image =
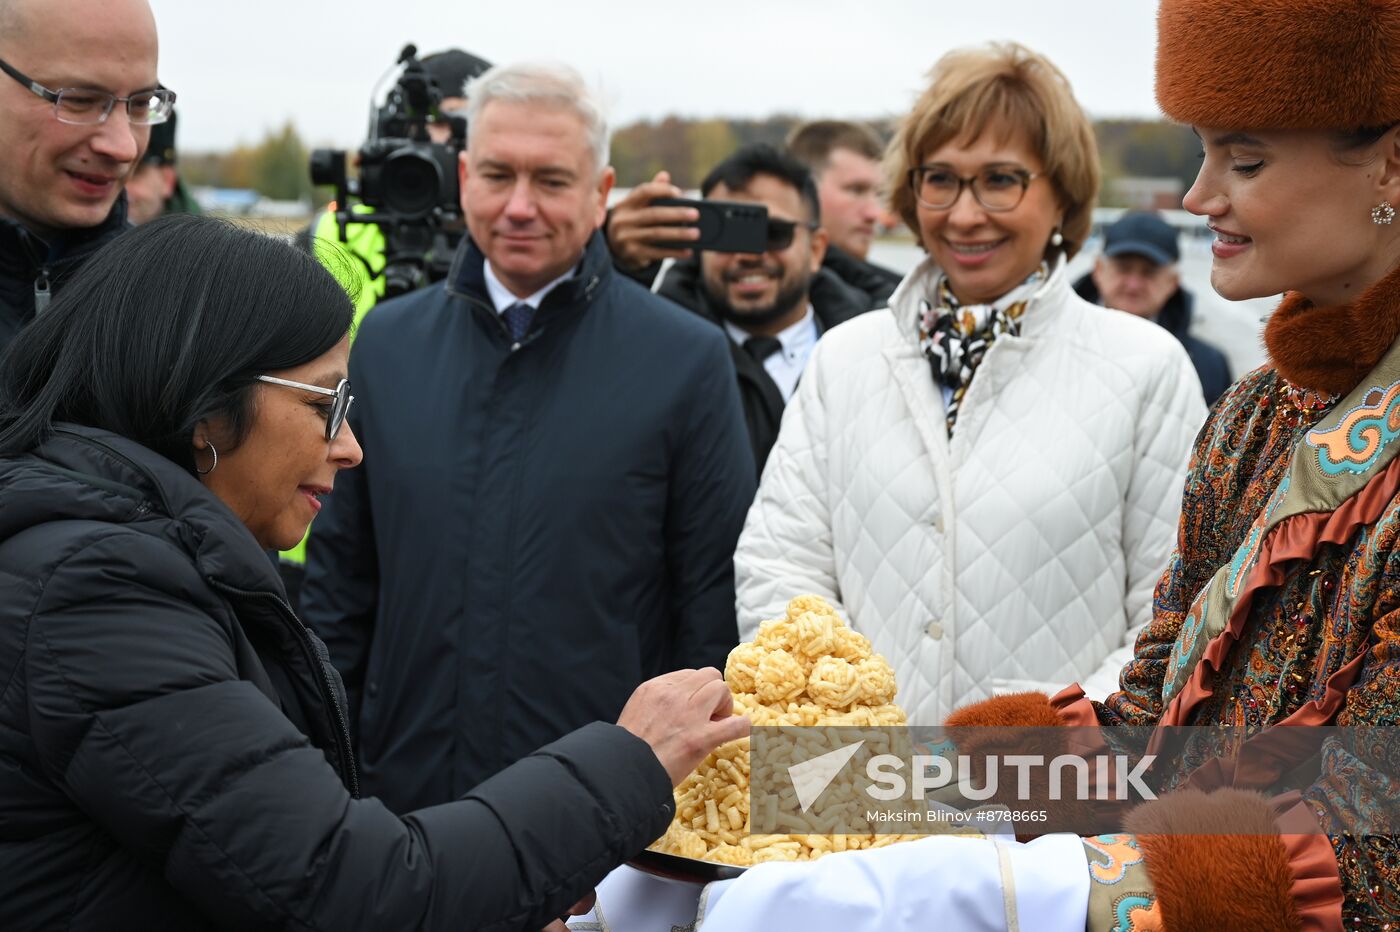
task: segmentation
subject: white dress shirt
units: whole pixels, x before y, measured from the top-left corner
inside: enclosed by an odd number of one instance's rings
[[[779,390],[785,402],[790,400],[819,336],[813,308],[809,302],[804,317],[776,335],[781,344],[781,351],[770,354],[763,362],[764,368]],[[724,326],[731,339],[741,346],[753,335],[726,320]]]
[[[578,267],[571,267],[566,273],[550,282],[538,291],[525,298],[516,297],[499,279],[493,269],[491,262],[488,258],[484,263],[484,274],[488,293],[498,314],[502,313],[511,306],[517,303],[524,303],[537,310],[547,294],[559,285],[575,276]]]

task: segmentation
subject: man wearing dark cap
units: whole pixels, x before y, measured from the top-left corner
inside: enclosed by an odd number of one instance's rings
[[[439,112],[443,119],[429,124],[428,131],[433,142],[443,144],[450,140],[451,130],[446,118],[453,116],[464,116],[467,101],[465,90],[467,82],[490,69],[490,63],[461,49],[449,49],[441,52],[430,54],[421,60],[421,64],[436,83],[442,94],[442,98],[439,104]]]
[[[1195,296],[1181,287],[1177,264],[1179,257],[1177,231],[1155,213],[1127,213],[1105,229],[1103,252],[1096,261],[1093,271],[1075,283],[1075,290],[1086,300],[1152,320],[1171,332],[1185,347],[1198,374],[1207,405],[1212,405],[1233,381],[1226,358],[1219,348],[1189,334]]]
[[[172,112],[166,122],[152,127],[146,153],[126,184],[128,203],[128,218],[133,224],[140,225],[168,213],[199,213],[200,209],[178,176],[175,143],[176,114]]]

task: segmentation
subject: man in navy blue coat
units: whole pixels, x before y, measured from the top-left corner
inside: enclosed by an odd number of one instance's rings
[[[514,66],[493,69],[471,85],[468,150],[459,166],[468,231],[446,281],[376,307],[365,319],[352,351],[350,374],[357,400],[349,417],[365,451],[365,465],[340,477],[311,536],[302,610],[345,677],[366,789],[400,812],[449,800],[542,745],[594,719],[614,720],[635,685],[664,670],[722,664],[736,641],[732,554],[757,482],[724,333],[614,272],[599,228],[613,181],[602,114],[575,73],[560,67]]]

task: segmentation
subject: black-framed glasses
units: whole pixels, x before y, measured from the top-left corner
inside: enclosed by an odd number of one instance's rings
[[[972,176],[959,176],[950,167],[939,165],[925,165],[909,170],[909,182],[918,202],[931,210],[946,210],[954,206],[966,185],[970,187],[976,201],[985,209],[992,212],[1003,212],[1015,209],[1023,198],[1031,182],[1044,175],[1015,166],[1005,165],[986,166]]]
[[[327,442],[333,441],[347,418],[354,397],[351,393],[351,384],[348,378],[340,380],[335,389],[329,389],[319,386],[260,374],[256,380],[272,384],[334,397],[327,418],[325,436]]]
[[[799,222],[775,218],[770,216],[767,222],[766,246],[769,251],[779,251],[787,248],[793,243]],[[819,224],[812,221],[807,221],[799,224],[810,230],[815,230],[819,228]]]
[[[118,101],[125,106],[129,122],[135,125],[152,125],[166,122],[172,111],[177,96],[174,92],[163,87],[142,91],[127,97],[121,97],[99,90],[75,88],[50,89],[38,83],[0,58],[0,70],[30,91],[53,105],[55,118],[60,122],[75,125],[93,125],[105,123]]]

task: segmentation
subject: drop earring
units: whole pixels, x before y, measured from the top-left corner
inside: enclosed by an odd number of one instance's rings
[[[1057,248],[1061,247],[1064,243],[1064,239],[1058,227],[1057,227],[1052,234],[1049,241],[1050,245]]]

